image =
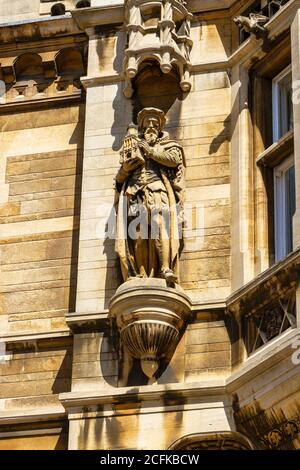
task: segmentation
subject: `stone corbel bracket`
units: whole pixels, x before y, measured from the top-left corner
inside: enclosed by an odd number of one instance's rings
[[[266,37],[268,33],[264,25],[270,20],[267,16],[256,13],[250,13],[249,17],[240,15],[235,17],[233,20],[240,28],[244,30],[248,33],[254,35],[257,39]]]
[[[133,278],[120,286],[116,293],[111,300],[109,306],[109,313],[110,319],[117,328],[121,342],[127,349],[132,357],[140,360],[143,372],[149,379],[149,384],[154,383],[156,373],[160,365],[161,361],[170,359],[175,350],[188,322],[192,318],[191,307],[191,301],[180,286],[176,285],[172,288],[168,287],[164,279],[147,278],[143,279]]]
[[[172,69],[174,65],[179,72],[181,89],[185,92],[189,92],[191,88],[190,72],[191,68],[190,53],[193,44],[190,34],[190,24],[193,16],[186,8],[184,3],[180,0],[127,0],[125,3],[125,27],[128,34],[128,47],[125,52],[124,65],[124,74],[126,78],[126,84],[124,90],[125,97],[131,98],[133,91],[131,80],[137,75],[142,63],[147,60],[153,60],[159,63],[162,72],[168,74]]]

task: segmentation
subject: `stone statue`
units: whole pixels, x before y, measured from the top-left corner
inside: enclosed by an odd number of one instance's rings
[[[144,108],[138,115],[138,127],[131,125],[125,138],[120,153],[120,162],[121,166],[116,176],[116,203],[117,213],[116,250],[120,258],[122,273],[125,282],[131,277],[154,278],[163,278],[169,283],[178,282],[178,261],[180,250],[182,246],[183,202],[184,177],[185,163],[183,149],[176,141],[170,140],[168,134],[162,130],[166,120],[163,111],[155,108]]]

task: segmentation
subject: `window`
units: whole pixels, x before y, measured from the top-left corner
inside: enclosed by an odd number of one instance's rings
[[[295,289],[291,289],[283,295],[276,299],[272,300],[262,308],[257,308],[255,315],[246,316],[246,344],[248,353],[250,354],[254,352],[259,348],[263,346],[273,339],[277,337],[290,328],[296,327],[296,294]],[[257,299],[259,299],[259,294],[256,295]]]
[[[258,272],[284,258],[293,251],[293,228],[292,221],[295,210],[295,193],[294,144],[292,89],[292,74],[290,37],[287,35],[270,50],[263,59],[258,62],[252,67],[250,93],[254,140],[253,154],[260,171],[257,175],[257,190],[255,236],[257,247],[257,268]]]
[[[280,260],[290,253],[293,249],[293,228],[292,224],[295,211],[295,173],[293,156],[291,156],[278,166],[274,168],[274,186],[275,218],[275,257],[276,261]]]
[[[262,9],[262,13],[271,18],[289,1],[287,0],[261,0]]]
[[[276,142],[290,130],[293,129],[293,116],[292,93],[292,76],[291,65],[290,65],[273,79],[273,91],[272,95],[273,107],[273,142]]]

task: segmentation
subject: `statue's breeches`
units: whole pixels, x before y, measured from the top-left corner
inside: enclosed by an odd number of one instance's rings
[[[135,261],[137,274],[142,276],[159,277],[159,271],[163,268],[169,267],[170,261],[170,210],[168,196],[165,191],[153,191],[146,187],[143,191],[139,191],[134,197],[128,198],[128,239],[130,250]]]

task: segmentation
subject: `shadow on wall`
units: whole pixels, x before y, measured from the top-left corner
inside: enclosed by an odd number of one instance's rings
[[[128,125],[132,119],[132,103],[123,96],[123,82],[119,81],[104,87],[104,105],[112,106],[113,112],[113,123],[109,129],[106,129],[108,135],[112,136],[111,155],[108,155],[104,158],[109,158],[120,150]],[[126,46],[126,33],[121,30],[123,25],[120,25],[111,30],[111,26],[106,30],[104,26],[97,28],[96,26],[96,31],[99,37],[97,48],[99,72],[107,74],[110,69],[112,75],[120,77],[122,73],[123,53]],[[113,237],[111,238],[105,237],[103,244],[103,254],[105,255],[107,265],[104,292],[104,308],[107,308],[109,301],[122,281],[121,271],[115,250],[115,241]],[[105,230],[107,234],[109,226],[115,229],[115,209],[113,203],[107,218]],[[113,189],[114,181],[112,176],[111,183]],[[112,56],[114,59],[112,63]]]
[[[226,118],[223,122],[223,129],[216,135],[215,135],[210,144],[209,149],[209,155],[212,155],[216,153],[223,143],[227,142],[231,142],[232,136],[235,130],[238,120],[239,114],[238,110],[240,105],[240,96],[238,92],[233,103],[231,109],[236,112],[230,112]],[[227,86],[231,88],[232,84],[228,78],[228,82]],[[233,121],[233,115],[235,115],[235,119]],[[222,103],[220,103],[220,108],[222,107]],[[247,107],[247,103],[245,103],[245,107]],[[220,111],[220,115],[223,113]]]
[[[117,387],[118,383],[118,350],[115,344],[116,340],[115,336],[111,330],[109,325],[106,322],[101,329],[101,336],[102,334],[99,359],[100,365],[101,375],[108,385],[112,387]]]
[[[133,121],[137,124],[137,115],[139,111],[145,107],[155,107],[161,109],[165,112],[168,121],[179,121],[180,117],[181,103],[185,96],[180,87],[180,78],[175,68],[168,74],[163,73],[155,62],[151,61],[145,61],[142,65],[138,74],[133,82],[134,94],[132,99],[133,105]]]
[[[72,338],[67,338],[69,339],[64,338],[64,341],[61,341],[62,346],[57,345],[57,346],[53,348],[49,348],[49,358],[51,354],[51,351],[59,351],[65,348],[66,353],[62,361],[58,370],[56,372],[55,379],[52,386],[52,390],[53,394],[57,394],[69,392],[71,391],[72,373],[72,359],[73,347]],[[51,361],[51,359],[48,360]]]
[[[226,23],[224,22],[224,18],[223,18],[218,21],[214,20],[212,20],[212,24],[214,24],[217,30],[218,36],[222,43],[223,48],[226,55],[229,58],[232,53],[232,28],[236,27],[235,23],[232,22],[231,18],[228,18]]]
[[[218,403],[217,407],[225,411],[230,431],[215,433],[195,434],[185,435],[186,427],[186,418],[184,410],[186,405],[191,402],[191,398],[182,397],[170,390],[165,391],[158,400],[150,401],[141,401],[139,387],[131,387],[123,395],[118,397],[111,405],[110,416],[103,416],[93,419],[82,419],[78,436],[78,450],[111,449],[140,449],[142,444],[146,450],[163,449],[185,450],[210,449],[219,450],[224,443],[231,450],[245,450],[253,447],[248,438],[235,432],[231,408],[228,401],[217,399]],[[206,400],[207,408],[211,409],[216,402],[216,397],[212,397]],[[101,413],[109,409],[103,405],[98,405],[92,410]],[[161,407],[161,412],[157,414],[156,407]],[[194,400],[194,405],[199,402],[199,398]],[[156,434],[152,435],[155,428]]]
[[[77,144],[76,165],[76,170],[74,190],[74,224],[72,232],[71,262],[71,267],[70,274],[71,272],[68,312],[74,312],[76,308],[77,276],[78,272],[79,237],[79,230],[76,226],[75,220],[80,217],[81,203],[82,174],[83,158],[84,123],[85,121],[85,105],[79,105],[79,113],[78,122],[69,142],[69,144]]]
[[[68,450],[68,445],[69,427],[69,423],[67,420],[62,422],[59,423],[62,427],[58,440],[54,449],[52,450]]]
[[[122,410],[126,413],[126,408],[130,402],[135,414],[138,415],[140,406],[138,402],[138,389],[131,388],[123,394],[119,401],[112,404],[112,412],[114,411],[121,416],[101,417],[93,419],[85,419],[81,421],[78,436],[78,450],[98,450],[99,448],[104,449],[123,449],[128,448],[129,437],[131,432],[130,428],[123,426],[127,422],[122,417]],[[108,408],[104,405],[97,405],[95,411],[101,413]],[[137,444],[136,440],[138,435],[136,430],[132,429],[135,444]],[[127,397],[129,393],[131,397]]]
[[[123,82],[119,81],[122,74],[124,50],[126,46],[126,33],[122,31],[123,25],[117,26],[113,29],[109,25],[107,28],[103,26],[94,28],[99,38],[97,45],[97,51],[99,64],[99,70],[100,74],[115,76],[117,83],[108,86],[107,89],[113,90],[104,98],[104,102],[111,102],[114,112],[114,118],[110,133],[114,140],[112,144],[112,150],[116,152],[121,148],[121,139],[124,134],[124,130],[128,124],[126,117],[130,119],[131,111],[131,103],[123,96]],[[112,56],[115,59],[112,61]]]

